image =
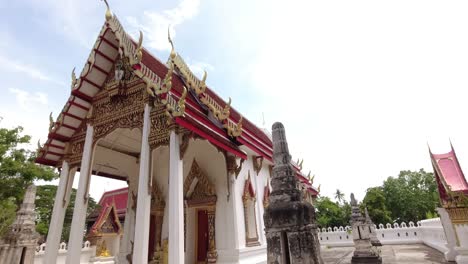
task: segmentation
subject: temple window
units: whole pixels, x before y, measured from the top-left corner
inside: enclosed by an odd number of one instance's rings
[[[256,195],[251,182],[250,172],[249,170],[247,179],[245,182],[243,196],[242,195],[244,207],[245,228],[246,246],[249,247],[261,245],[258,240],[258,236],[256,218],[255,205],[256,199]]]

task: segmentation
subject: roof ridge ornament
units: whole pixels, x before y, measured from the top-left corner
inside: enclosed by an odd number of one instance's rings
[[[105,4],[107,8],[106,10],[105,17],[106,21],[110,21],[112,19],[113,15],[111,11],[110,12],[110,7],[107,1],[108,0],[101,0],[104,1]]]
[[[53,117],[53,112],[51,112],[49,116],[49,132],[52,132],[53,128],[54,128],[55,124]]]
[[[42,151],[43,153],[43,146],[41,146],[40,139],[39,139],[37,143],[36,157],[37,156],[38,158],[41,154]]]
[[[143,34],[141,30],[138,32],[140,33],[139,38],[138,45],[135,51],[135,56],[136,60],[135,63],[138,64],[141,62],[143,54],[142,52]]]
[[[74,90],[76,86],[76,85],[78,82],[78,80],[75,73],[75,68],[77,67],[74,67],[71,74],[72,80],[71,86],[71,90]]]
[[[170,25],[168,28],[168,40],[171,46],[170,58],[173,59],[175,58],[177,54],[176,54],[173,42],[171,38],[170,31]]]

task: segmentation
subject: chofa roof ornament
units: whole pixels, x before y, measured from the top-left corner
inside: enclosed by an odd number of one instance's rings
[[[106,21],[110,21],[111,20],[113,16],[111,11],[110,10],[109,4],[108,4],[107,0],[103,0],[105,3],[106,7],[107,7],[105,16],[106,20]]]

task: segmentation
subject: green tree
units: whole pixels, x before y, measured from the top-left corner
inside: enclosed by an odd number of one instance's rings
[[[22,127],[17,127],[12,129],[0,128],[0,183],[2,187],[0,189],[0,200],[3,201],[10,199],[18,206],[21,204],[24,193],[28,185],[29,185],[36,180],[44,180],[49,181],[57,177],[57,175],[52,168],[39,165],[34,162],[36,155],[36,153],[25,148],[25,147],[30,141],[31,137],[27,135],[22,135],[23,129]]]
[[[350,205],[346,202],[342,205],[334,202],[329,198],[325,196],[320,196],[316,201],[314,205],[316,210],[316,215],[317,223],[321,228],[326,227],[333,227],[344,226],[349,225],[349,220],[351,213],[351,209]]]
[[[17,207],[13,199],[9,199],[1,201],[0,202],[0,237],[2,237],[8,229],[15,219],[15,213],[17,209]]]
[[[23,128],[20,126],[12,129],[4,128],[0,128],[0,218],[0,236],[2,236],[16,217],[15,214],[21,203],[26,189],[34,180],[44,180],[48,181],[58,177],[53,169],[35,164],[35,153],[25,148],[30,141],[31,137],[22,134]],[[0,121],[2,120],[0,116]]]
[[[36,228],[37,232],[46,237],[48,232],[49,227],[52,214],[53,207],[57,190],[57,186],[53,185],[43,185],[37,187],[36,198],[36,205],[37,221]],[[73,215],[74,203],[76,195],[76,189],[72,189],[70,197],[70,201],[66,211],[65,216],[63,227],[62,236],[62,241],[68,241],[72,218]],[[98,206],[95,200],[90,196],[88,203],[87,216],[95,210]]]
[[[418,221],[426,218],[426,215],[430,215],[436,213],[435,209],[440,205],[439,202],[437,187],[433,173],[425,172],[422,168],[418,171],[412,171],[406,170],[399,173],[398,177],[388,177],[384,183],[382,188],[383,194],[386,200],[386,206],[391,213],[392,220],[400,222]]]
[[[335,199],[339,202],[337,203],[342,203],[340,202],[345,201],[345,197],[344,193],[343,193],[338,189],[337,188],[335,195]]]
[[[374,223],[379,224],[381,223],[384,224],[391,222],[392,220],[390,216],[390,212],[386,206],[386,200],[383,192],[382,187],[375,187],[367,189],[365,197],[362,202],[361,209],[367,208],[369,213],[370,218],[372,219]]]

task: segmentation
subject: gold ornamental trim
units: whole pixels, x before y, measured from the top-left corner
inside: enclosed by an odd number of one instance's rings
[[[463,207],[465,208],[448,208],[446,209],[453,224],[457,225],[461,225],[468,224],[468,207]]]

